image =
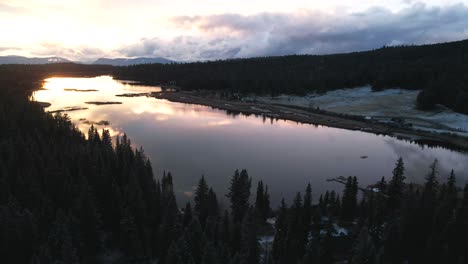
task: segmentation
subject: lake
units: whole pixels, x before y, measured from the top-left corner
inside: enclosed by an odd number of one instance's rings
[[[396,161],[400,155],[405,161],[407,181],[422,182],[430,164],[436,157],[439,161],[440,180],[444,182],[451,168],[455,170],[459,184],[464,184],[468,178],[468,155],[440,147],[426,147],[391,137],[361,132],[280,120],[276,121],[260,117],[229,114],[225,111],[199,105],[176,103],[149,97],[117,97],[118,94],[160,91],[160,87],[140,85],[136,83],[114,80],[109,75],[93,78],[50,78],[45,80],[42,90],[34,91],[33,100],[52,103],[45,111],[55,111],[68,107],[83,108],[87,109],[66,112],[81,131],[87,133],[91,122],[109,121],[95,126],[99,129],[109,129],[112,136],[127,134],[136,147],[143,146],[146,154],[151,160],[155,176],[160,178],[164,171],[171,171],[174,177],[176,195],[180,203],[188,201],[201,175],[205,175],[206,179],[220,197],[227,193],[230,178],[235,170],[245,168],[253,179],[252,193],[255,193],[257,181],[262,180],[268,185],[273,205],[277,205],[283,196],[289,203],[297,191],[303,192],[308,181],[312,184],[315,202],[319,194],[327,189],[340,191],[343,187],[338,184],[327,182],[327,178],[342,176],[357,176],[361,185],[366,186],[377,181],[384,175],[389,180]],[[95,105],[84,103],[92,101],[116,101],[122,104]]]

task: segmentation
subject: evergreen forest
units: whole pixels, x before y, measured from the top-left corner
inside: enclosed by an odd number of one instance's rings
[[[405,163],[401,158],[397,160],[391,177],[382,179],[369,187],[359,185],[359,176],[337,179],[344,185],[343,192],[313,193],[314,187],[306,183],[292,201],[282,201],[279,206],[271,206],[267,182],[254,182],[246,169],[233,170],[230,183],[225,190],[214,190],[202,175],[199,180],[191,203],[178,204],[173,190],[178,176],[167,172],[160,178],[154,177],[152,166],[143,149],[134,146],[126,135],[113,139],[108,131],[91,127],[85,135],[74,126],[66,115],[45,113],[40,104],[29,100],[33,89],[37,89],[44,78],[51,75],[90,76],[137,70],[145,76],[156,76],[160,73],[170,77],[156,77],[158,81],[176,80],[194,89],[219,82],[229,89],[239,89],[236,85],[258,91],[284,92],[281,87],[290,87],[290,92],[305,92],[299,88],[322,82],[322,89],[359,85],[374,80],[376,87],[400,86],[409,88],[450,79],[449,70],[466,72],[463,60],[453,59],[457,50],[459,56],[466,56],[467,41],[436,46],[387,48],[366,53],[328,56],[296,56],[186,64],[133,66],[124,68],[96,65],[57,64],[37,66],[29,65],[0,65],[0,194],[0,251],[2,263],[124,263],[197,264],[229,263],[234,264],[270,263],[275,264],[344,263],[466,263],[468,259],[468,185],[457,181],[455,170],[449,175],[440,175],[437,159],[420,173],[426,180],[421,184],[408,182],[405,175]],[[309,69],[312,63],[314,71],[323,72],[318,78],[295,69]],[[438,51],[431,55],[441,59],[428,64],[426,54],[434,49]],[[258,69],[242,79],[237,75],[254,68]],[[208,79],[204,74],[214,69],[231,69],[217,71]],[[334,67],[347,65],[353,65],[348,72]],[[375,73],[364,66],[365,62],[374,65]],[[241,83],[256,81],[257,85],[245,86]],[[445,67],[444,60],[450,61],[453,67]],[[221,206],[220,199],[228,201],[225,207]],[[248,78],[256,73],[263,78]],[[303,73],[307,78],[294,77]],[[436,100],[446,100],[439,95]],[[461,85],[457,92],[464,92]]]
[[[137,80],[153,84],[176,84],[185,90],[216,90],[228,95],[250,93],[275,96],[281,94],[295,94],[302,95],[312,92],[321,93],[332,90],[370,85],[374,91],[390,88],[398,88],[414,90],[421,90],[417,100],[417,107],[423,110],[430,110],[440,103],[460,113],[468,113],[468,70],[468,40],[455,42],[417,46],[391,46],[369,51],[327,55],[295,55],[275,57],[265,57],[185,63],[136,65],[123,67],[115,67],[113,75],[119,78]]]

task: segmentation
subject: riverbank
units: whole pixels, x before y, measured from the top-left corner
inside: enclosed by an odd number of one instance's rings
[[[405,90],[396,88],[379,91],[373,91],[370,86],[364,86],[362,87],[340,89],[323,93],[311,93],[300,96],[298,95],[288,95],[284,94],[273,97],[269,96],[257,96],[253,95],[244,97],[244,100],[257,101],[255,102],[282,104],[312,108],[319,108],[328,112],[345,114],[350,113],[360,116],[367,117],[380,122],[391,122],[397,120],[401,124],[411,126],[416,129],[439,133],[448,133],[457,134],[463,137],[468,137],[468,115],[456,112],[442,105],[436,105],[433,109],[424,111],[416,108],[417,96],[421,90]]]
[[[246,102],[221,99],[208,93],[204,94],[190,91],[181,91],[179,92],[157,92],[149,94],[149,96],[174,102],[204,105],[224,110],[250,115],[250,114],[262,116],[266,118],[288,120],[303,123],[326,126],[351,130],[362,131],[377,134],[393,136],[403,139],[410,140],[422,144],[442,146],[459,150],[468,151],[468,138],[450,134],[442,133],[437,133],[418,130],[395,123],[387,124],[372,120],[368,120],[364,117],[329,112],[312,108],[282,104],[259,102]]]

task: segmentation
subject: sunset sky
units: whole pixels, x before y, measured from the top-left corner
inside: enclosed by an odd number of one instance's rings
[[[100,57],[135,57],[139,56],[158,57],[187,61],[290,54],[322,54],[366,50],[388,45],[434,43],[468,38],[468,1],[434,0],[425,1],[401,0],[376,1],[372,0],[329,0],[325,1],[307,0],[278,1],[274,0],[129,0],[0,0],[0,55],[49,56],[58,56],[73,60],[90,61]]]

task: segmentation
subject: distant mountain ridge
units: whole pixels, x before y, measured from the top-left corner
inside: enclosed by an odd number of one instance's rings
[[[112,59],[106,58],[100,58],[92,63],[93,64],[113,65],[114,66],[125,66],[141,64],[150,64],[157,63],[164,64],[175,63],[175,61],[160,57],[153,58],[145,57],[140,57],[138,58],[116,58]]]
[[[136,58],[100,58],[90,64],[102,65],[125,66],[141,64],[151,64],[155,63],[166,64],[175,63],[175,61],[160,57],[153,58],[147,57],[140,57]],[[81,63],[88,64],[84,62],[73,61],[60,57],[53,56],[49,57],[28,57],[13,55],[9,55],[7,56],[0,56],[0,64],[40,64],[63,63]]]
[[[42,64],[59,63],[70,62],[72,61],[59,57],[45,57],[41,58],[37,57],[28,57],[9,55],[11,56],[0,56],[0,64]]]

